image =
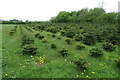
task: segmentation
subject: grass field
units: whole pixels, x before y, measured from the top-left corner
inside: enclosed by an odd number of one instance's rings
[[[47,40],[44,44],[43,41],[44,40],[38,40],[40,39],[34,37],[34,36],[38,31],[29,27],[32,31],[33,32],[28,31],[24,26],[20,25],[10,25],[5,24],[3,25],[2,26],[2,48],[1,48],[3,59],[2,70],[2,74],[3,78],[117,78],[118,76],[118,69],[114,60],[116,60],[118,57],[118,49],[117,47],[114,51],[110,52],[103,50],[103,55],[104,56],[95,58],[90,56],[89,54],[90,52],[88,51],[94,47],[96,47],[102,49],[102,42],[98,42],[93,45],[86,45],[81,42],[74,41],[74,40],[69,44],[66,43],[65,40],[68,37],[62,36],[61,36],[59,32],[56,33],[56,37],[54,38],[50,35],[54,34],[52,33],[44,31],[39,32],[46,37],[44,38]],[[21,49],[22,38],[23,34],[25,34],[35,41],[33,45],[37,48],[37,54],[34,56],[26,55],[22,55],[22,47]],[[74,63],[73,64],[74,60],[78,59],[80,58],[85,59],[88,63],[88,69],[84,70],[78,69]],[[64,57],[62,57],[58,51],[63,48],[69,49],[68,50],[68,55]],[[11,29],[14,29],[15,26],[17,26],[17,28],[15,34],[12,36],[9,35]],[[79,44],[86,46],[85,47],[85,48],[81,50],[76,49],[76,45]],[[52,44],[56,44],[57,48],[56,49],[52,49],[50,45]],[[62,38],[59,41],[58,37]]]

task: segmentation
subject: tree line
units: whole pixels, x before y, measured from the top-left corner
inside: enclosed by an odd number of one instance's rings
[[[115,12],[107,13],[106,12],[103,8],[98,8],[90,9],[90,10],[86,8],[84,9],[82,9],[78,11],[73,11],[69,12],[63,11],[59,12],[59,14],[55,17],[54,17],[49,21],[54,22],[59,22],[57,23],[66,22],[79,22],[77,23],[81,22],[85,22],[96,23],[94,22],[101,23],[117,23],[118,20],[117,15],[118,17],[118,13]]]
[[[56,17],[52,17],[49,21],[46,22],[59,23],[65,23],[70,22],[81,23],[85,22],[94,23],[111,23],[113,24],[118,23],[118,13],[116,12],[106,13],[106,11],[102,8],[98,8],[90,9],[90,10],[86,8],[82,9],[78,11],[70,11],[72,12],[63,11],[59,12],[57,16]],[[13,19],[14,20],[5,21],[7,20],[2,20],[2,24],[18,24],[33,23],[45,23],[41,21],[29,21],[27,20],[25,21]]]

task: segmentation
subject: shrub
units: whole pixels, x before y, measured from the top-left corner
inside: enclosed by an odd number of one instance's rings
[[[69,31],[67,33],[66,31],[66,36],[70,38],[73,38],[75,36],[75,32]]]
[[[72,40],[73,39],[68,38],[64,41],[68,44],[70,44]]]
[[[96,37],[98,42],[102,42],[103,40],[103,36],[101,34],[97,34]]]
[[[56,48],[56,44],[51,44],[51,48],[55,48],[54,49]]]
[[[102,45],[103,47],[103,49],[107,51],[111,51],[115,50],[116,46],[111,43],[107,42],[106,42]]]
[[[52,28],[48,28],[47,31],[47,32],[56,33],[59,31],[55,28],[53,26]]]
[[[10,36],[13,36],[15,32],[15,29],[12,29],[10,32]]]
[[[54,34],[52,34],[52,37],[55,38],[57,36]]]
[[[41,33],[37,33],[36,35],[35,33],[35,37],[41,39],[43,39],[45,37],[42,35],[39,34]]]
[[[63,57],[68,55],[68,50],[64,48],[59,51],[59,52],[62,56]]]
[[[91,45],[95,43],[97,41],[95,35],[92,33],[87,34],[89,33],[85,34],[84,35],[82,41],[83,43],[87,45]]]
[[[39,26],[37,27],[41,30],[45,30],[45,27],[43,26]]]
[[[43,43],[45,43],[49,41],[45,38],[43,39],[42,40]]]
[[[61,40],[61,37],[57,37],[58,40]]]
[[[22,37],[22,46],[26,45],[27,44],[33,44],[34,42],[34,40],[30,39],[25,35]]]
[[[66,35],[66,32],[65,31],[61,31],[61,35],[64,36]]]
[[[81,45],[77,45],[76,48],[80,50],[81,49],[85,48],[85,46]]]
[[[74,61],[74,63],[78,68],[83,69],[87,69],[88,65],[88,64],[85,60],[80,58],[79,60]]]
[[[103,55],[102,51],[100,49],[96,48],[92,48],[90,51],[90,55],[96,57]]]
[[[35,36],[37,39],[38,37],[40,34],[41,33],[36,33]]]
[[[117,67],[120,68],[120,57],[117,62],[116,60]]]
[[[80,34],[78,34],[74,36],[75,41],[81,41],[82,39],[82,35]]]
[[[35,55],[36,53],[37,48],[36,48],[31,45],[27,44],[28,45],[24,45],[23,48],[22,53],[25,54],[31,55]]]
[[[118,37],[114,36],[110,37],[105,41],[107,41],[113,44],[113,45],[117,45],[119,40],[118,41]]]

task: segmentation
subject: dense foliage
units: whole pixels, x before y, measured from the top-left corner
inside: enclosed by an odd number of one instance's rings
[[[100,8],[96,8],[88,10],[86,7],[85,9],[84,9],[77,11],[65,12],[67,11],[62,11],[55,17],[50,20],[53,22],[60,22],[58,23],[65,22],[89,22],[93,23],[95,22],[104,23],[102,22],[109,23],[117,23],[117,15],[116,17],[117,13],[114,12],[110,13],[106,13],[104,9]]]

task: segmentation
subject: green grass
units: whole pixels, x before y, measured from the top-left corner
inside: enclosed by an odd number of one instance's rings
[[[56,33],[57,36],[54,38],[53,39],[51,35],[52,33],[44,31],[39,33],[45,36],[45,38],[49,41],[45,43],[44,43],[40,40],[34,37],[35,33],[39,32],[34,30],[33,29],[33,33],[28,31],[23,27],[22,26],[23,32],[23,33],[27,35],[31,38],[35,40],[35,44],[33,44],[34,46],[38,48],[37,53],[38,54],[32,57],[28,55],[20,55],[22,54],[21,51],[22,50],[21,46],[22,40],[21,41],[22,36],[20,28],[21,26],[18,27],[14,36],[10,37],[9,34],[10,30],[14,28],[15,25],[3,25],[2,28],[2,43],[3,67],[3,77],[13,78],[17,77],[18,78],[78,78],[76,77],[85,78],[117,78],[118,76],[118,70],[115,63],[114,59],[118,57],[118,49],[112,52],[109,52],[103,51],[103,56],[98,58],[94,58],[90,56],[89,55],[89,50],[94,47],[102,48],[102,43],[96,43],[95,45],[89,46],[86,45],[85,46],[85,49],[79,50],[76,49],[76,45],[79,44],[80,44],[84,45],[82,42],[77,42],[73,40],[71,44],[67,44],[65,41],[65,40],[67,37],[60,36],[59,33]],[[89,68],[85,71],[79,70],[72,61],[79,59],[80,58],[82,58],[86,60],[89,64]],[[63,48],[65,48],[69,50],[68,52],[69,52],[68,56],[64,57],[62,57],[58,51]],[[42,64],[36,64],[36,61],[38,57],[45,57],[45,62]],[[50,44],[52,44],[53,43],[57,45],[57,48],[55,49],[50,48]],[[57,37],[61,37],[61,40],[58,40]],[[66,62],[65,60],[66,58]]]

